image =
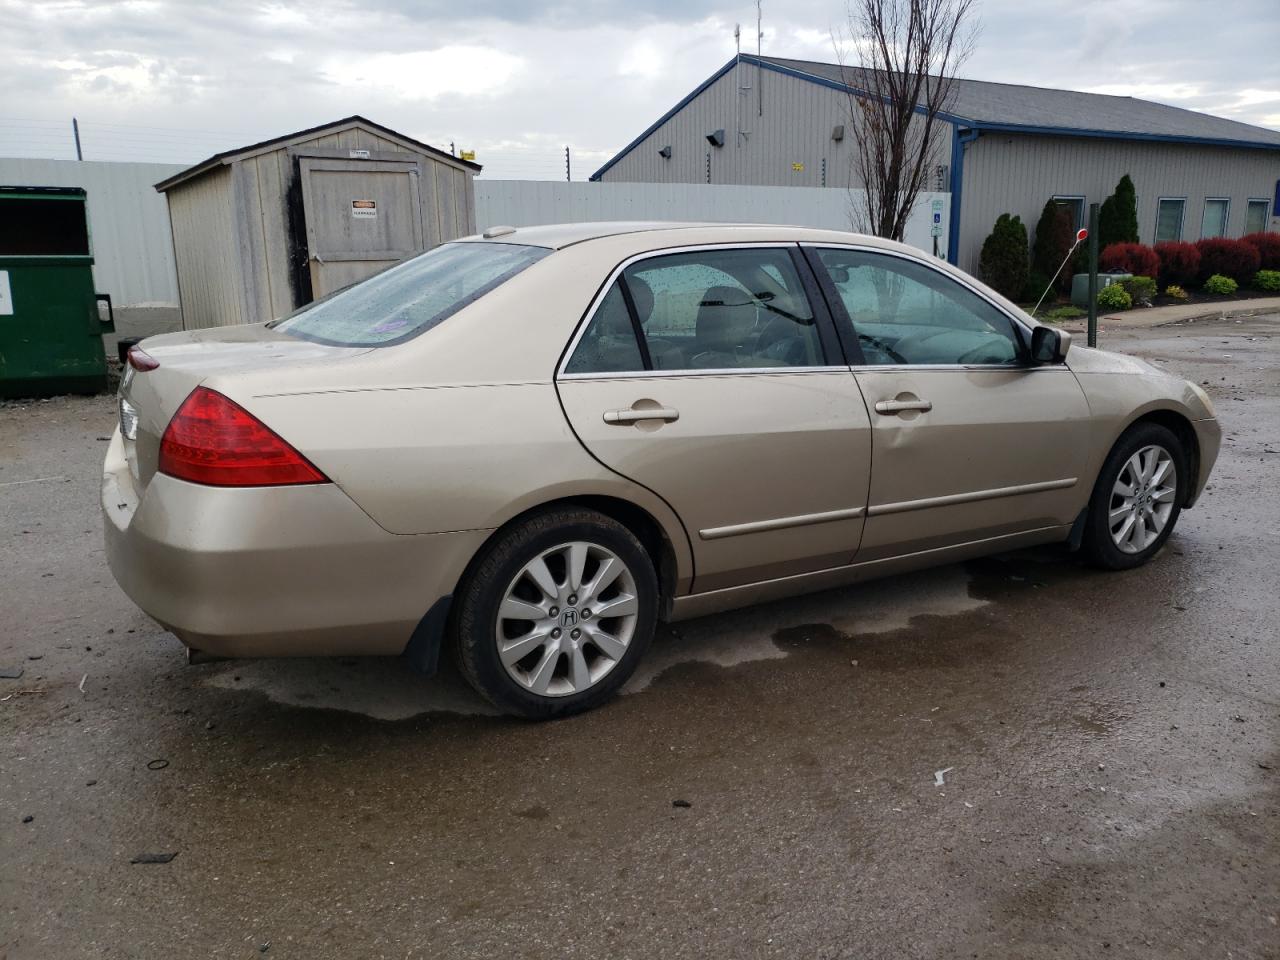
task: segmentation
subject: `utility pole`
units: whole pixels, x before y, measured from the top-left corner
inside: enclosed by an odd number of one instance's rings
[[[78,120],[73,116],[72,126],[73,128],[73,134],[77,161],[82,161],[83,159],[78,124]]]
[[[566,145],[565,150],[565,165],[566,181],[571,183],[570,147]]]

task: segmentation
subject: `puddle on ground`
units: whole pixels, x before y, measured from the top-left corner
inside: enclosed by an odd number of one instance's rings
[[[951,566],[863,584],[677,624],[660,632],[644,661],[622,691],[626,694],[642,691],[666,671],[677,665],[696,662],[730,667],[749,662],[784,658],[790,653],[775,642],[774,635],[800,624],[825,624],[833,631],[853,638],[896,631],[908,627],[912,619],[921,615],[952,616],[985,606],[990,601],[970,596],[970,576],[962,566]]]
[[[962,566],[952,566],[763,605],[661,628],[644,660],[621,692],[625,695],[645,690],[666,671],[678,665],[698,662],[728,668],[749,662],[786,658],[790,653],[775,642],[774,635],[798,624],[826,624],[832,630],[852,638],[895,631],[909,626],[912,619],[921,615],[950,616],[985,606],[989,601],[970,597],[970,577]],[[498,712],[474,693],[456,673],[447,669],[435,678],[425,679],[400,658],[370,658],[251,660],[208,663],[205,684],[222,690],[259,692],[274,702],[296,707],[345,711],[387,721],[400,721],[431,712],[491,716]]]
[[[226,690],[258,692],[278,703],[296,707],[345,711],[387,721],[398,721],[433,712],[483,716],[497,715],[497,711],[470,689],[452,670],[429,679],[414,671],[406,661],[398,657],[370,658],[249,660],[212,663],[204,668],[213,672],[203,681],[206,685]]]

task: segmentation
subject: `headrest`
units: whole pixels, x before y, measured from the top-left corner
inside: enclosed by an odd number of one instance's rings
[[[639,323],[644,324],[651,316],[655,300],[653,290],[646,281],[637,276],[630,276],[625,279],[633,301]]]
[[[700,350],[732,352],[749,332],[756,319],[756,309],[749,293],[742,289],[725,286],[715,286],[708,289],[701,299],[696,319],[695,337]]]

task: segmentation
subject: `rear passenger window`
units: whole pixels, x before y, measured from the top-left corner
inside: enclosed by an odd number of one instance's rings
[[[630,265],[619,280],[625,285],[649,361],[649,370],[751,369],[820,366],[825,362],[813,311],[789,251],[775,249],[701,250],[656,257]],[[617,341],[627,339],[622,320],[631,316],[616,309],[623,298],[614,286],[601,303],[565,369],[567,373],[622,372],[623,347]],[[644,355],[638,350],[626,360],[642,371]],[[637,348],[631,327],[631,348]]]
[[[615,282],[604,297],[565,368],[566,373],[618,373],[642,371],[645,367],[635,336],[632,321],[620,289],[619,282]]]

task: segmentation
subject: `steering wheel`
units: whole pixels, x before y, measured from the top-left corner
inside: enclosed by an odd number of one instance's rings
[[[1002,356],[1005,351],[1000,348],[1007,347],[1008,341],[1004,338],[997,334],[992,334],[982,343],[963,354],[958,361],[963,364],[1004,364],[1016,359],[1017,354],[1015,350],[1012,357]]]

